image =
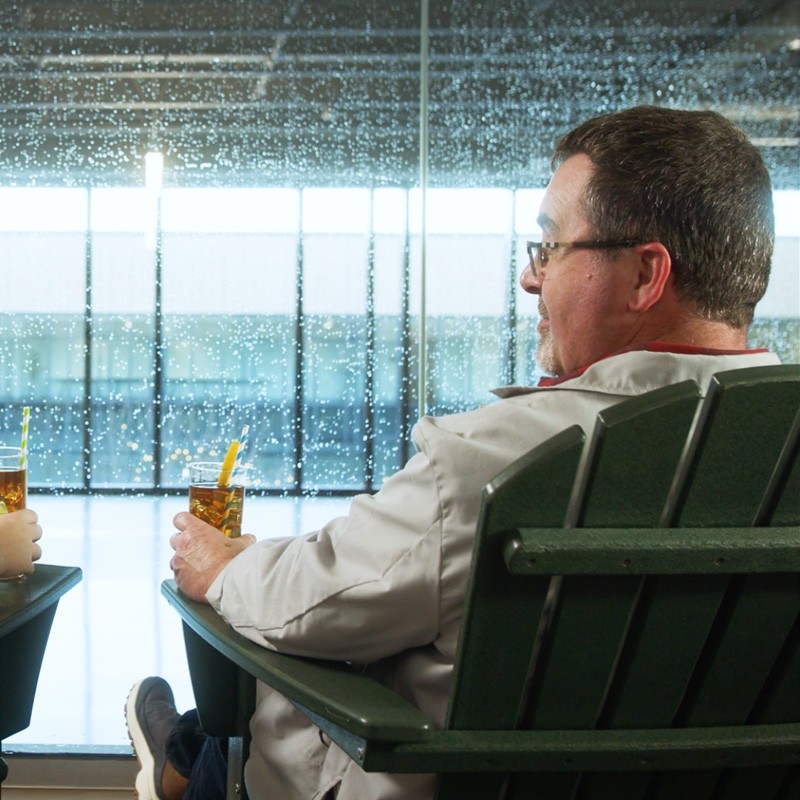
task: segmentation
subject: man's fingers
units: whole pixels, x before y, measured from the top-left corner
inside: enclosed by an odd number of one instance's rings
[[[173,519],[173,523],[176,528],[183,531],[191,522],[195,517],[188,512],[183,511],[176,514]]]

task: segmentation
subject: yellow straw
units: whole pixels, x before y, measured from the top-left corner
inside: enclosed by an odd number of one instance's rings
[[[23,407],[22,429],[19,465],[20,470],[27,467],[27,459],[28,437],[29,429],[30,407],[28,406]]]
[[[237,455],[239,444],[238,440],[233,440],[230,445],[222,464],[218,479],[218,485],[223,488],[230,486],[231,476]]]

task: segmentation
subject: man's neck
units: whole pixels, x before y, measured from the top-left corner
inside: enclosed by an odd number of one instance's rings
[[[729,351],[744,350],[747,346],[747,327],[736,328],[725,323],[694,318],[679,326],[673,326],[667,330],[655,331],[647,340],[699,347],[707,349]]]
[[[664,342],[725,351],[743,350],[747,347],[748,326],[737,327],[718,320],[709,320],[695,314],[675,297],[670,295],[648,313],[641,316],[629,333],[629,343],[648,341],[655,342]]]

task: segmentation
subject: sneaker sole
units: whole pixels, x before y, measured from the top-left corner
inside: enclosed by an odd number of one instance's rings
[[[125,711],[128,734],[140,767],[135,780],[135,787],[139,800],[159,800],[155,785],[154,773],[155,769],[155,762],[137,718],[136,711],[136,702],[143,682],[139,682],[133,687],[126,701]]]

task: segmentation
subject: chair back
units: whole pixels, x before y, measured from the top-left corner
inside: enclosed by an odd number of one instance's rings
[[[557,730],[575,738],[575,764],[538,772],[455,772],[440,776],[439,799],[468,797],[617,799],[788,798],[800,795],[798,764],[764,764],[765,732],[784,723],[800,723],[800,464],[800,366],[750,368],[716,375],[703,401],[694,382],[666,387],[603,410],[588,443],[579,427],[571,428],[532,451],[502,473],[485,490],[446,730]],[[581,731],[609,731],[593,770]],[[689,753],[680,754],[669,735],[689,728],[699,739]],[[615,746],[614,731],[639,732]],[[728,735],[738,739],[725,763]]]

